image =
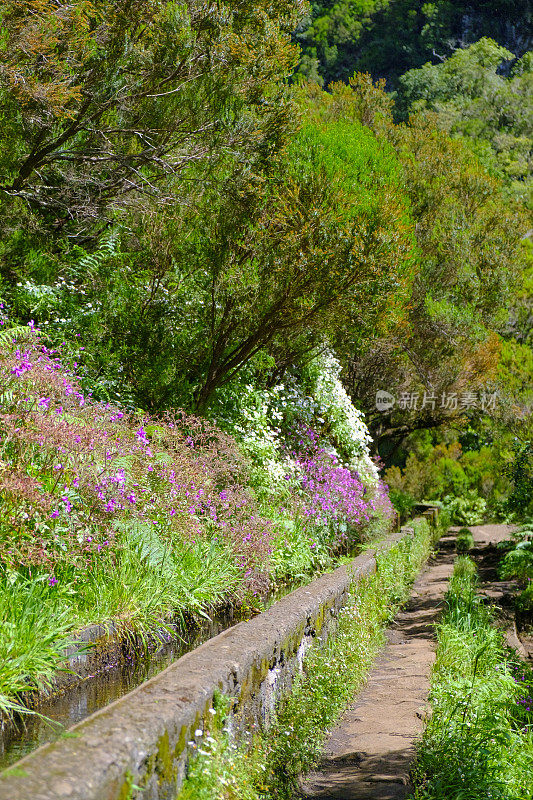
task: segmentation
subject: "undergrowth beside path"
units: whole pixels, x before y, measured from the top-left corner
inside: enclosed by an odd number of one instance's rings
[[[249,735],[248,741],[238,743],[232,738],[229,711],[231,703],[227,698],[217,698],[209,729],[205,730],[197,756],[192,759],[187,779],[179,795],[179,800],[285,800],[293,796],[299,776],[305,774],[317,763],[328,730],[337,720],[363,683],[376,654],[384,640],[384,629],[401,604],[407,599],[411,585],[431,550],[433,534],[425,520],[416,524],[414,537],[407,536],[387,552],[377,555],[378,568],[376,573],[352,584],[350,604],[340,613],[337,632],[321,647],[313,647],[305,657],[303,672],[295,681],[292,691],[277,708],[276,718],[269,729]]]
[[[437,628],[438,642],[437,657],[433,672],[431,698],[432,712],[418,750],[418,758],[414,773],[415,785],[414,800],[530,800],[533,796],[533,672],[506,646],[503,633],[494,627],[491,613],[477,593],[476,567],[470,558],[463,556],[457,559],[446,600],[446,611]]]

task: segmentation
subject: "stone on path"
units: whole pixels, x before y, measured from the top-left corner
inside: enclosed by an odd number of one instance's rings
[[[415,584],[407,608],[397,615],[387,634],[387,643],[369,676],[368,682],[351,707],[346,711],[326,741],[323,758],[317,770],[301,782],[300,797],[327,800],[399,800],[409,793],[409,774],[415,754],[414,747],[423,730],[431,667],[435,656],[433,625],[440,611],[455,557],[453,537],[444,537],[438,554],[421,574]]]

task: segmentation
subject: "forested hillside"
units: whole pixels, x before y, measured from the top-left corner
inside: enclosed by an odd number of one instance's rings
[[[29,610],[39,604],[42,630],[54,643],[44,657],[0,678],[0,709],[9,709],[14,696],[52,669],[69,630],[114,617],[132,630],[206,611],[227,600],[254,602],[267,588],[327,568],[357,544],[388,529],[394,506],[402,515],[423,499],[442,503],[459,523],[522,517],[532,510],[533,452],[531,417],[533,386],[531,211],[532,56],[529,5],[525,2],[460,3],[371,0],[308,5],[300,0],[221,2],[11,0],[0,4],[0,607],[13,624],[1,634],[3,651],[27,653],[27,640],[39,635]]]
[[[444,62],[457,49],[463,49],[487,36],[512,52],[515,57],[521,57],[531,48],[532,34],[531,6],[528,0],[483,0],[476,2],[463,2],[459,0],[438,0],[426,3],[415,0],[331,0],[323,3],[311,2],[307,13],[298,26],[295,37],[302,47],[302,54],[298,70],[302,74],[328,83],[332,80],[346,80],[356,71],[368,71],[375,77],[386,78],[391,87],[395,87],[401,75],[410,69],[423,66],[427,61],[436,64]]]

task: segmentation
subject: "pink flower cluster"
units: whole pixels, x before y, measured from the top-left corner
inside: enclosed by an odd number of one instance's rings
[[[388,518],[392,517],[393,509],[388,496],[387,488],[381,481],[374,487],[368,487],[364,485],[359,474],[354,470],[342,465],[338,456],[320,445],[318,434],[311,429],[302,427],[297,432],[295,446],[291,454],[299,474],[303,496],[302,502],[304,515],[316,523],[331,525],[338,530],[339,539],[345,539],[344,524],[350,529],[357,529],[369,522],[370,518],[378,513]]]

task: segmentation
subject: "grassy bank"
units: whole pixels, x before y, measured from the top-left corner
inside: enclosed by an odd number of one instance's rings
[[[405,537],[388,552],[378,555],[378,573],[353,584],[350,603],[340,614],[337,634],[321,647],[313,647],[305,658],[303,672],[296,680],[291,693],[278,707],[275,722],[268,730],[251,734],[248,741],[239,744],[232,739],[228,700],[219,697],[209,730],[205,731],[197,756],[191,762],[188,776],[178,800],[265,800],[271,798],[282,800],[293,796],[298,776],[309,771],[318,760],[327,731],[336,721],[362,684],[377,652],[383,642],[385,626],[408,595],[412,582],[429,554],[434,536],[426,522],[416,524],[415,537]]]
[[[419,748],[415,774],[414,800],[527,800],[533,797],[533,672],[507,647],[502,633],[494,627],[491,612],[476,593],[477,581],[475,564],[464,556],[457,559],[446,600],[446,612],[437,628],[438,642],[437,657],[432,676],[431,702],[432,712]]]

